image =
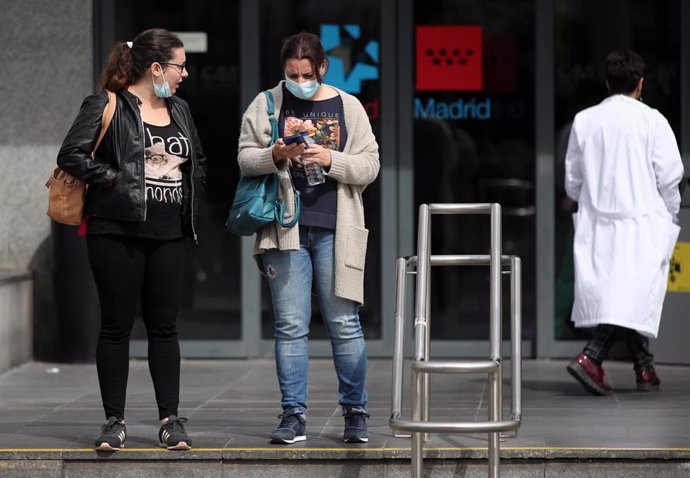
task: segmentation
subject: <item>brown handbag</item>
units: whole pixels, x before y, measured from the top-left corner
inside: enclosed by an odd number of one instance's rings
[[[49,205],[47,214],[53,220],[59,223],[69,225],[79,225],[83,216],[87,184],[83,181],[75,178],[59,168],[55,168],[45,185],[49,190]],[[108,90],[108,101],[102,116],[102,124],[100,133],[92,153],[93,158],[113,118],[116,107],[116,95]]]

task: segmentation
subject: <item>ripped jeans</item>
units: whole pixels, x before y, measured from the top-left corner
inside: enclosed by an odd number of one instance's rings
[[[268,250],[261,255],[264,272],[269,279],[274,315],[275,358],[279,384],[282,396],[281,404],[284,411],[306,413],[308,397],[308,338],[311,315],[311,293],[313,284],[318,299],[324,323],[330,339],[335,367],[339,383],[338,403],[346,408],[355,406],[365,408],[367,400],[365,387],[366,373],[366,347],[358,315],[359,307],[357,302],[334,296],[334,230],[302,225],[299,229],[300,239],[300,251]]]

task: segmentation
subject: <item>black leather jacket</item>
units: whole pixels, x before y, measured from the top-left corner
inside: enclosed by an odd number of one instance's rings
[[[108,100],[107,93],[102,91],[85,98],[78,115],[68,133],[58,154],[57,163],[59,167],[76,178],[83,180],[89,185],[84,214],[119,220],[134,221],[144,221],[146,217],[145,167],[144,160],[145,137],[137,97],[123,89],[117,92],[117,104],[115,114],[93,159],[91,154],[100,132],[103,112]],[[205,192],[206,161],[187,102],[173,95],[167,101],[173,121],[191,141],[191,158],[181,166],[183,175],[182,223],[184,232],[196,241],[198,227],[197,223],[199,204]]]

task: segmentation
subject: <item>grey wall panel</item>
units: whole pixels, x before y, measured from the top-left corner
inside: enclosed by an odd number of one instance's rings
[[[3,105],[0,115],[0,189],[3,197],[0,206],[0,268],[27,268],[36,250],[49,234],[49,221],[45,213],[47,206],[47,191],[43,185],[55,162],[56,154],[64,136],[78,110],[84,96],[92,90],[92,4],[90,0],[66,0],[58,2],[47,0],[0,0],[0,15],[3,27],[0,31],[0,63],[4,72],[0,75],[0,95]]]

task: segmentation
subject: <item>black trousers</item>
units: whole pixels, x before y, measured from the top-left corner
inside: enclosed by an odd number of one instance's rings
[[[124,414],[129,366],[129,342],[139,302],[148,337],[148,364],[153,383],[160,419],[177,414],[179,399],[180,367],[180,353],[176,325],[184,263],[184,248],[183,239],[169,241],[114,235],[88,235],[87,240],[88,256],[97,287],[101,310],[101,325],[97,350],[97,370],[103,404],[106,417],[124,418]]]
[[[634,330],[614,325],[606,324],[602,324],[597,326],[594,337],[588,342],[583,351],[588,357],[599,363],[603,362],[608,356],[610,350],[617,340],[625,340],[628,350],[631,355],[634,364],[634,368],[636,372],[647,370],[654,368],[653,355],[648,351],[649,339]]]

